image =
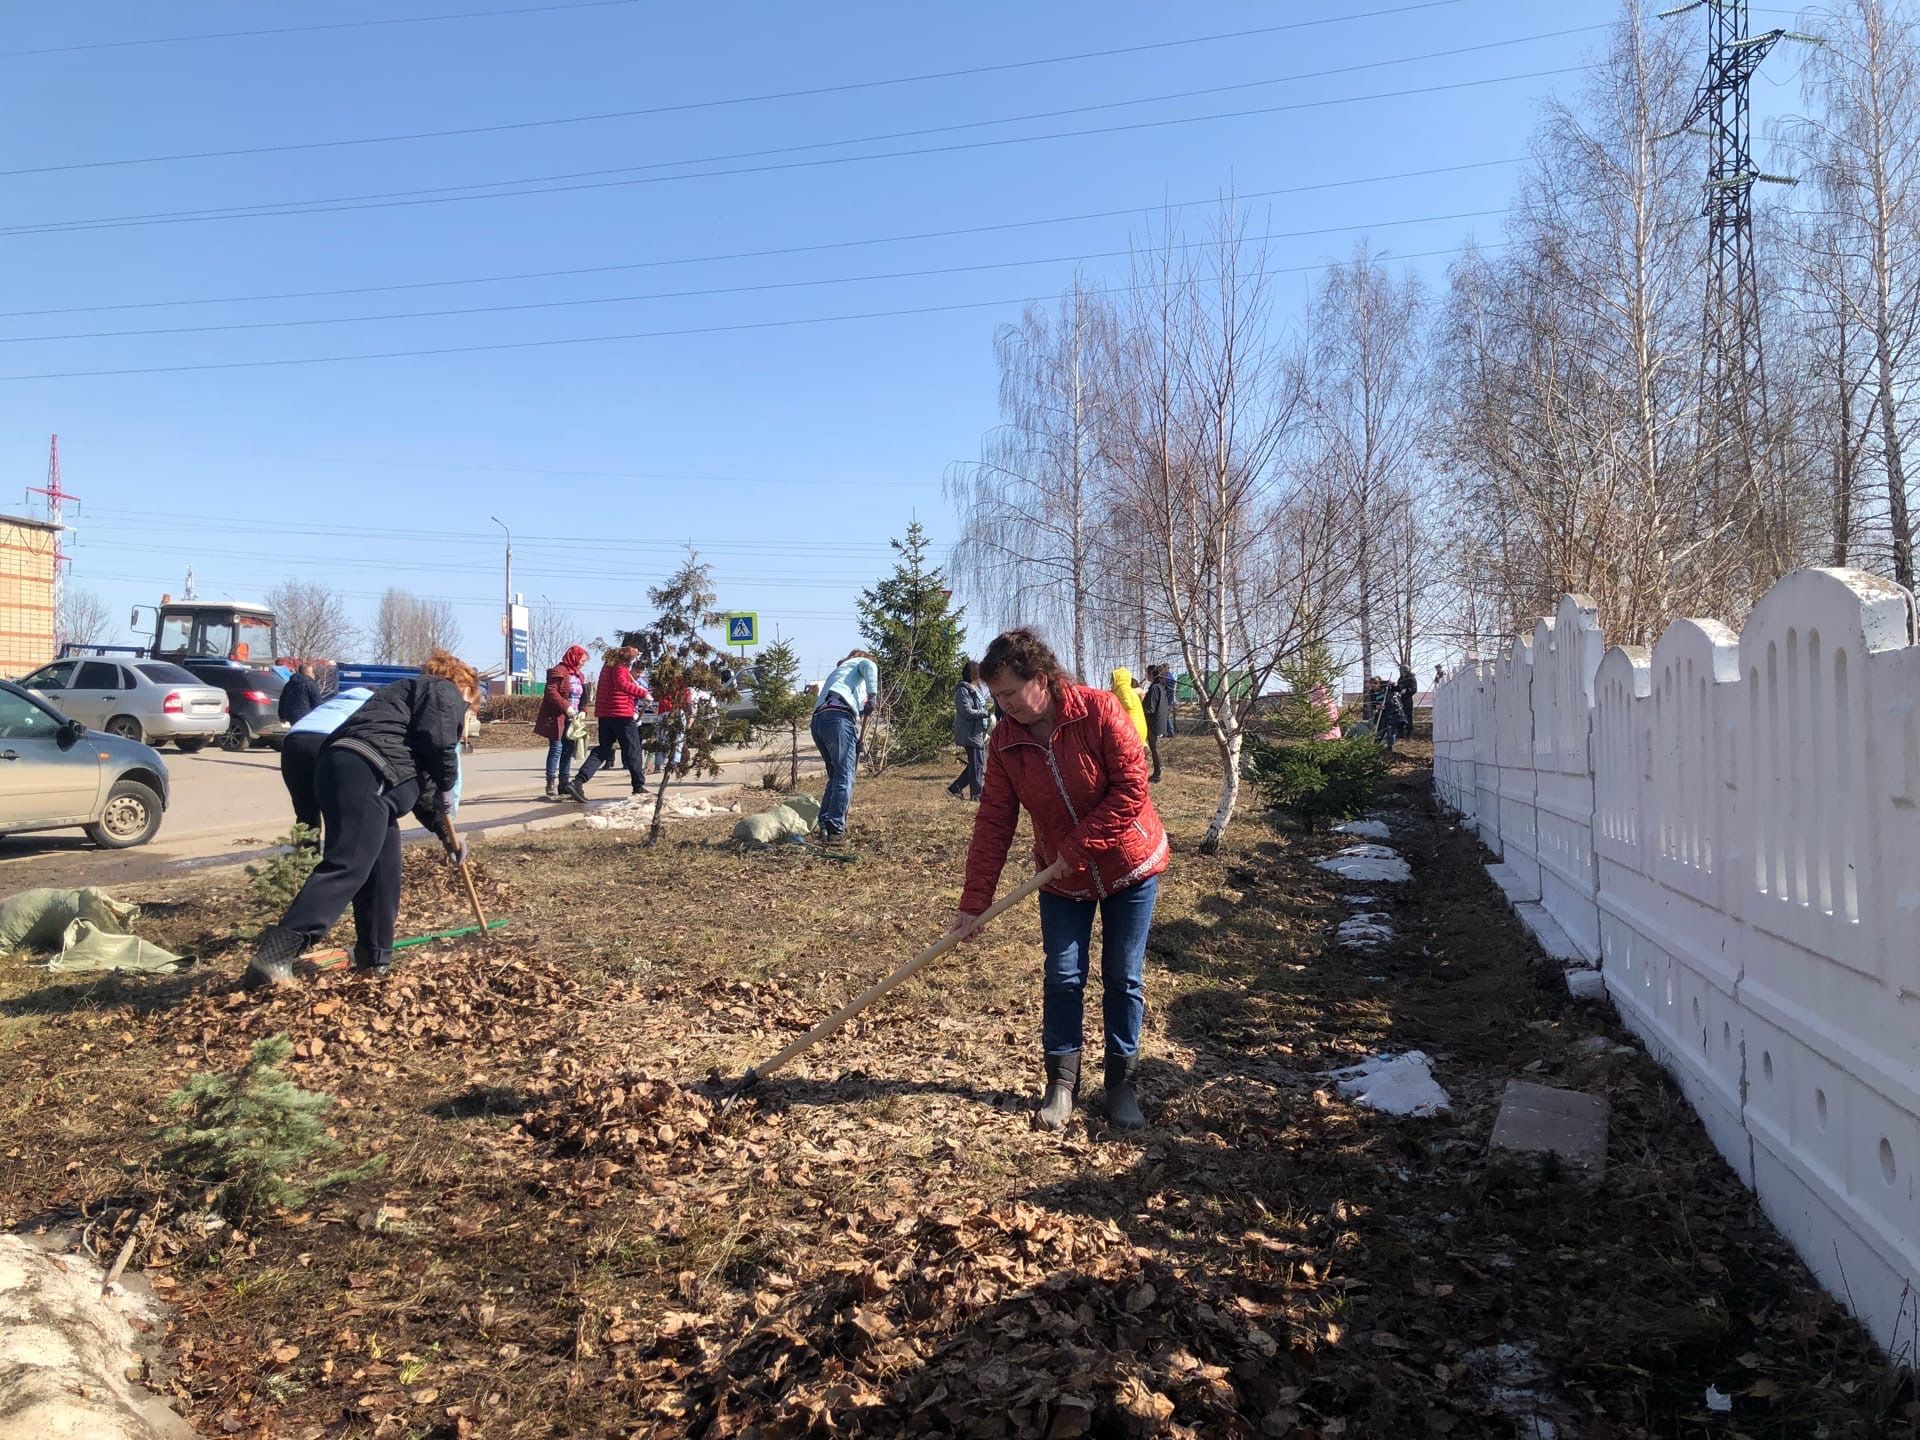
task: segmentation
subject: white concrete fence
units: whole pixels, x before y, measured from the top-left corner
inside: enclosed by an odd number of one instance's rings
[[[1824,1284],[1895,1354],[1913,1350],[1920,1288],[1920,650],[1913,594],[1860,570],[1802,569],[1781,579],[1736,634],[1711,619],[1674,622],[1652,649],[1605,645],[1595,602],[1573,595],[1492,659],[1470,662],[1439,687],[1434,699],[1435,787],[1499,859],[1489,869],[1546,948],[1592,987],[1594,968],[1623,1018],[1676,1078],[1716,1144]]]

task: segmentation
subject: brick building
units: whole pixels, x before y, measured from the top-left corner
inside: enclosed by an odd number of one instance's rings
[[[16,678],[47,662],[54,656],[54,562],[56,538],[60,528],[47,521],[0,514],[0,677]]]

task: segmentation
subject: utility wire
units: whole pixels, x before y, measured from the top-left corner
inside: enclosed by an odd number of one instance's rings
[[[799,318],[524,341],[482,343],[408,350],[251,360],[0,375],[0,383],[42,380],[229,371],[292,367],[361,361],[544,349],[660,338],[673,338],[806,327],[821,324],[963,312],[1048,300],[1051,296],[1031,295],[998,299]],[[1330,268],[1326,263],[1258,271],[1261,276],[1307,273]],[[1389,257],[1400,260],[1459,254],[1472,247],[1456,247]],[[1109,293],[1154,287],[1109,287]]]
[[[1218,204],[1218,195],[1202,199],[929,231],[774,248],[531,272],[406,282],[383,285],[11,311],[0,311],[0,318],[22,318],[87,313],[324,298],[595,275],[635,270],[778,257],[975,235],[1088,221]],[[1507,157],[1234,194],[1237,200],[1253,200],[1456,173],[1524,162],[1525,156]]]
[[[382,18],[292,26],[82,43],[0,52],[0,59],[29,57],[207,41],[438,23],[447,21],[495,18],[605,8],[641,3],[645,0],[571,0],[567,3],[552,3],[508,9],[470,11],[426,16]]]
[[[0,236],[64,233],[145,226],[395,208],[595,190],[784,171],[1024,145],[1044,141],[1143,131],[1479,88],[1488,85],[1582,73],[1594,67],[1579,65],[1383,92],[1200,115],[897,150],[704,171],[471,194],[444,194],[433,191],[393,192],[422,198],[370,198],[364,203],[347,203],[352,197],[221,209],[145,213],[0,228]]]
[[[1461,4],[1465,0],[1426,0],[1420,3],[1250,29],[1033,59],[823,86],[524,121],[303,142],[73,162],[0,170],[0,177],[274,154],[469,136],[594,123],[853,92],[1026,69],[1242,39]]]
[[[949,276],[1124,257],[1133,252],[1121,249],[1012,260],[801,280],[577,298],[403,312],[64,333],[29,336],[0,336],[0,345],[61,341],[254,331],[577,308],[679,299],[774,292],[896,280]],[[1505,207],[1247,236],[1249,244],[1501,215],[1507,214]],[[1183,251],[1211,246],[1212,240],[1182,242],[1170,248]]]

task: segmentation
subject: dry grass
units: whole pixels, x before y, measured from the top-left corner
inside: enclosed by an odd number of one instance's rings
[[[1091,1107],[1061,1137],[1035,1133],[1025,1119],[1038,1076],[1038,936],[1030,908],[908,986],[730,1111],[709,1076],[733,1077],[939,933],[956,901],[970,811],[941,794],[949,769],[903,772],[858,787],[854,863],[724,848],[725,822],[688,824],[653,851],[622,834],[555,833],[485,851],[490,902],[513,920],[502,942],[433,946],[378,983],[336,973],[265,1001],[227,995],[245,952],[227,937],[256,921],[226,880],[171,895],[153,933],[203,957],[187,980],[54,987],[17,964],[0,965],[1,1222],[85,1213],[109,1253],[142,1208],[167,1217],[138,1255],[176,1303],[177,1388],[203,1432],[282,1436],[861,1435],[1518,1436],[1530,1406],[1567,1436],[1912,1436],[1912,1393],[1811,1284],[1650,1062],[1579,1049],[1606,1016],[1570,1002],[1497,901],[1469,843],[1430,814],[1419,760],[1401,761],[1388,803],[1416,872],[1387,950],[1357,957],[1331,944],[1340,887],[1307,863],[1339,840],[1278,833],[1247,815],[1214,858],[1192,852],[1213,803],[1202,743],[1181,739],[1160,801],[1176,846],[1150,951],[1146,1134],[1111,1136]],[[336,1095],[347,1154],[386,1153],[387,1175],[243,1237],[198,1226],[191,1201],[148,1172],[156,1097],[274,1030],[302,1045],[297,1080]],[[1615,1108],[1611,1170],[1600,1187],[1486,1157],[1485,1138],[1503,1081],[1521,1075],[1605,1094]],[[1432,1053],[1456,1110],[1438,1121],[1391,1120],[1331,1099],[1318,1072],[1383,1045]],[[405,930],[457,923],[463,909],[443,863],[411,855]],[[1732,1417],[1704,1413],[1707,1384],[1737,1396]]]

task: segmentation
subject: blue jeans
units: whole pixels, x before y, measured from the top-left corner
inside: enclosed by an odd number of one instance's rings
[[[545,765],[546,780],[551,785],[557,784],[564,787],[572,773],[572,744],[563,733],[562,737],[550,740]]]
[[[1158,889],[1158,877],[1151,877],[1102,901],[1078,901],[1042,892],[1039,903],[1045,962],[1043,997],[1043,1047],[1048,1056],[1077,1052],[1082,1048],[1083,999],[1090,966],[1090,943],[1096,910],[1100,913],[1103,935],[1101,966],[1106,1054],[1125,1058],[1137,1054],[1144,1011],[1144,956]]]
[[[836,706],[822,706],[814,711],[810,727],[813,740],[827,768],[828,778],[821,805],[819,827],[823,834],[833,836],[843,833],[846,827],[854,783],[858,744],[857,724],[851,712]]]

